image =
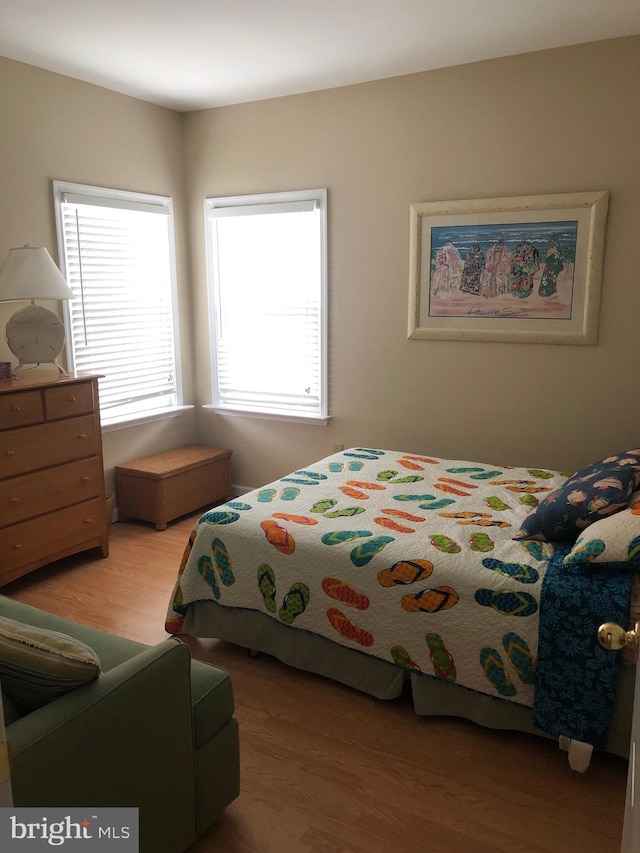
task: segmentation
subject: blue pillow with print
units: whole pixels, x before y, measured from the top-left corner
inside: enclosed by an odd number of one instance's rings
[[[631,494],[640,482],[640,449],[635,449],[595,462],[572,475],[561,487],[545,497],[534,511],[525,518],[513,539],[519,540],[530,539],[549,542],[558,541],[575,541],[582,531],[591,524],[626,507]]]

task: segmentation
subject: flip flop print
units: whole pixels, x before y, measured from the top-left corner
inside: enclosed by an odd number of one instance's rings
[[[420,475],[411,475],[400,477],[398,477],[398,471],[390,469],[379,472],[376,478],[376,480],[392,484],[410,483],[424,481],[424,477]]]
[[[343,605],[360,610],[365,610],[369,608],[370,604],[369,598],[363,593],[353,586],[336,578],[326,577],[321,581],[322,588],[326,595],[335,600],[340,601]]]
[[[291,555],[295,549],[295,540],[288,531],[276,522],[272,520],[264,520],[259,524],[265,534],[268,542],[274,546],[277,550],[286,555]]]
[[[451,478],[445,477],[439,477],[438,480],[440,482],[451,484],[451,485],[466,489],[475,489],[479,487],[475,484],[471,484],[466,482]]]
[[[436,633],[426,633],[425,639],[429,648],[430,658],[436,677],[455,683],[457,674],[454,659],[450,652],[445,647],[442,637]]]
[[[426,520],[424,517],[420,516],[414,515],[405,511],[392,508],[382,508],[381,511],[382,513],[398,518],[416,523],[422,522]]]
[[[484,499],[484,501],[490,508],[496,511],[503,511],[511,509],[511,507],[496,496],[490,496]]]
[[[184,549],[178,573],[178,576],[182,575],[185,571],[186,565],[195,541],[197,534],[197,530],[194,528],[191,532],[187,543]]]
[[[379,572],[377,576],[378,583],[382,586],[388,588],[398,585],[406,585],[415,583],[421,580],[425,580],[429,577],[433,570],[433,565],[430,561],[422,559],[416,559],[414,560],[405,560],[396,562],[390,567]]]
[[[287,513],[274,512],[271,517],[301,525],[310,526],[317,525],[319,520],[304,516]]]
[[[328,619],[334,630],[344,638],[355,642],[364,647],[368,647],[374,644],[374,638],[372,634],[359,626],[336,608],[330,608],[326,614]]]
[[[226,505],[234,510],[243,511],[247,511],[252,509],[252,506],[250,504],[240,501],[230,501]]]
[[[357,481],[349,480],[346,485],[354,487],[358,489],[362,489],[375,491],[380,490],[385,490],[386,486],[376,483]]]
[[[511,632],[504,635],[502,640],[503,646],[511,664],[521,680],[524,684],[531,685],[535,683],[536,661],[525,640],[515,633]]]
[[[419,471],[424,470],[424,466],[417,463],[411,460],[403,458],[398,459],[398,464],[410,470]]]
[[[361,500],[366,500],[370,497],[367,493],[355,488],[346,485],[344,486],[339,486],[339,490],[348,497]]]
[[[259,502],[263,503],[270,502],[273,500],[277,493],[276,489],[270,488],[265,488],[258,491],[257,498]]]
[[[436,499],[434,495],[426,494],[401,494],[399,495],[393,495],[393,499],[399,501],[410,501],[414,502],[423,501],[435,501]],[[453,503],[453,501],[448,501],[448,503]]]
[[[204,555],[199,558],[197,565],[198,572],[199,572],[205,582],[212,590],[214,596],[218,601],[221,596],[220,588],[214,571],[211,557]]]
[[[337,505],[338,501],[332,498],[329,498],[318,501],[311,507],[309,511],[315,513],[323,514],[330,510]]]
[[[520,495],[519,500],[520,504],[534,508],[539,505],[539,501],[534,495],[525,493]]]
[[[421,509],[436,510],[441,509],[456,503],[454,499],[446,499],[436,500],[432,503],[422,503],[417,506]]]
[[[495,546],[495,542],[485,533],[477,532],[472,534],[469,540],[469,545],[471,550],[484,553],[491,551]]]
[[[350,554],[350,558],[353,564],[357,567],[362,567],[366,565],[391,542],[394,542],[394,537],[384,536],[379,536],[368,540],[355,547]]]
[[[308,587],[302,583],[293,583],[285,597],[284,597],[282,606],[278,614],[278,618],[284,623],[289,625],[293,623],[295,619],[305,611],[310,599],[310,595]]]
[[[485,676],[501,696],[510,697],[515,695],[518,692],[512,683],[501,656],[497,650],[489,647],[485,647],[480,650],[480,662]]]
[[[281,500],[286,501],[291,501],[295,499],[300,493],[300,489],[293,487],[285,487],[281,492],[280,496]]]
[[[478,511],[462,511],[455,513],[450,512],[444,513],[439,513],[440,516],[444,518],[467,519],[479,518],[486,517],[490,517],[489,513]]]
[[[204,523],[209,524],[229,524],[237,521],[240,517],[239,513],[226,511],[210,511],[201,516],[198,523],[200,524]]]
[[[321,541],[325,544],[331,546],[340,544],[360,538],[369,537],[373,535],[371,531],[366,531],[362,530],[356,531],[335,531],[325,534],[321,537]]]
[[[443,553],[452,554],[458,553],[462,550],[460,545],[449,537],[442,534],[434,534],[430,536],[430,543]]]
[[[529,474],[530,474],[534,477],[542,479],[549,479],[553,477],[553,473],[548,471],[534,468],[535,469],[527,469]]]
[[[455,589],[449,586],[444,585],[430,589],[425,589],[415,594],[404,596],[401,600],[401,604],[404,610],[408,612],[414,612],[436,613],[450,609],[457,604],[459,600],[459,596]]]
[[[358,471],[362,469],[364,465],[364,463],[357,461],[350,461],[348,464],[348,470],[351,471]]]
[[[390,518],[381,516],[374,518],[374,522],[384,527],[400,533],[415,533],[415,528],[404,525]]]
[[[485,606],[504,616],[526,617],[531,615],[538,611],[538,604],[533,596],[525,592],[515,592],[505,589],[496,590],[481,588],[475,592],[475,599],[478,604]]]
[[[520,493],[533,494],[541,492],[548,492],[552,491],[551,487],[542,486],[531,480],[520,480],[509,479],[505,480],[494,480],[492,485],[504,485],[508,490]]]
[[[434,488],[444,492],[457,495],[466,497],[470,496],[470,492],[457,488],[450,484],[446,483],[436,482],[433,486]]]
[[[276,601],[276,588],[275,575],[272,568],[267,564],[262,564],[258,569],[257,575],[258,577],[258,584],[265,606],[270,613],[275,613],[277,608]]]
[[[515,563],[507,563],[498,559],[490,558],[486,558],[482,560],[482,565],[486,568],[497,573],[511,578],[525,584],[529,584],[536,583],[539,579],[539,572],[533,567],[525,564]]]
[[[345,508],[333,510],[328,512],[324,512],[324,517],[329,518],[348,517],[352,517],[356,515],[364,513],[365,509],[362,507],[345,507]]]
[[[405,669],[417,671],[421,671],[419,666],[416,662],[412,660],[407,650],[401,646],[395,646],[390,649],[391,656],[395,664]]]
[[[554,553],[555,549],[552,543],[540,542],[533,540],[527,540],[519,543],[526,553],[527,553],[535,559],[539,561],[549,561]]]
[[[341,472],[344,468],[344,463],[340,462],[333,462],[328,464],[328,470],[333,473],[337,473]]]
[[[212,542],[212,553],[213,563],[220,576],[221,582],[226,586],[230,586],[236,581],[231,566],[231,560],[227,549],[223,542],[218,538],[214,538]]]
[[[347,457],[352,457],[369,460],[378,460],[381,456],[386,455],[384,451],[374,449],[356,448],[352,451],[346,451],[343,455]]]

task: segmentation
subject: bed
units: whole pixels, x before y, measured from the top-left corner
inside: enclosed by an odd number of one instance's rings
[[[634,669],[624,665],[624,653],[604,651],[595,637],[599,624],[609,621],[627,625],[634,600],[637,607],[640,533],[640,449],[606,458],[573,475],[549,470],[492,465],[374,448],[356,447],[333,454],[201,515],[188,539],[167,613],[167,632],[217,638],[277,657],[289,665],[334,679],[384,700],[396,698],[409,680],[416,714],[462,716],[486,726],[523,731],[560,739],[562,745],[601,749],[628,757]]]

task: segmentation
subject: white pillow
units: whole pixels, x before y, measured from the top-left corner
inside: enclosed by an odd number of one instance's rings
[[[564,565],[568,566],[589,563],[619,563],[627,564],[629,569],[640,569],[640,490],[632,494],[627,508],[593,523],[583,531],[564,560]]]

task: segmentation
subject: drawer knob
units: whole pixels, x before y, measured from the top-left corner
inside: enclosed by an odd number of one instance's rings
[[[15,454],[15,452],[11,450],[7,450],[5,455],[9,457],[14,456]]]
[[[78,399],[74,396],[72,396],[68,398],[69,403],[70,402],[76,402],[76,399]]]
[[[90,477],[88,476],[84,476],[81,478],[82,482],[88,482],[90,479]]]
[[[12,411],[15,412],[19,412],[21,411],[21,407],[17,405],[15,405],[12,407]]]
[[[16,504],[20,501],[19,500],[17,497],[11,497],[10,499],[10,503],[15,504]]]
[[[19,544],[15,544],[14,547],[15,550],[21,550],[23,546],[22,545],[22,544],[17,543]]]
[[[86,433],[82,433],[78,435],[79,439],[85,439],[87,438],[87,434]]]
[[[93,519],[91,518],[86,518],[85,521],[86,524],[91,524],[93,523]]]

